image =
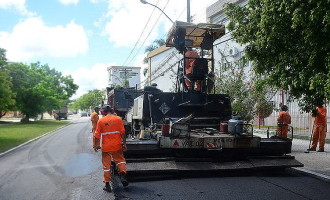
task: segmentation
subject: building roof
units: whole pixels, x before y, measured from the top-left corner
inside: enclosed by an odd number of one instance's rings
[[[160,47],[156,49],[155,49],[147,54],[147,58],[150,58],[162,53],[170,49],[171,49],[171,47],[167,47],[164,45]]]

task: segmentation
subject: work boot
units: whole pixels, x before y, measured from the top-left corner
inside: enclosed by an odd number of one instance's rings
[[[324,152],[324,149],[320,149],[316,152]]]
[[[105,187],[103,189],[104,191],[111,192],[111,188],[109,182],[105,182]]]
[[[316,149],[312,148],[310,148],[306,150],[310,151],[316,151]]]
[[[122,172],[119,174],[120,178],[120,179],[124,187],[128,186],[129,183],[128,182],[126,177],[126,173]]]

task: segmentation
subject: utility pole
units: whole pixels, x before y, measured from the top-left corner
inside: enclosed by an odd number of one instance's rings
[[[189,22],[191,22],[190,9],[190,0],[187,0],[187,22],[191,23]]]

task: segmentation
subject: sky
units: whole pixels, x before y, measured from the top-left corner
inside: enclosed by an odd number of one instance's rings
[[[50,68],[54,68],[66,75],[71,75],[79,89],[72,98],[77,98],[92,89],[103,89],[107,87],[108,80],[107,67],[114,66],[135,66],[143,68],[147,67],[143,62],[145,48],[157,39],[166,39],[166,34],[173,24],[155,7],[147,4],[143,4],[138,0],[0,0],[0,48],[6,49],[6,56],[9,62],[21,62],[27,64],[37,62],[48,64]],[[148,0],[149,3],[156,5],[160,8],[173,20],[186,21],[187,16],[186,12],[187,0]],[[218,0],[190,0],[190,11],[194,23],[206,23],[206,8]]]

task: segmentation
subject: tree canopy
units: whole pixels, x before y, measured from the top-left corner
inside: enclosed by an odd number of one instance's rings
[[[220,74],[217,78],[216,85],[216,90],[220,93],[224,93],[229,94],[230,98],[231,98],[233,114],[241,116],[243,120],[249,122],[254,119],[258,112],[261,119],[268,117],[273,111],[274,107],[270,100],[272,98],[273,94],[264,87],[258,85],[258,91],[256,88],[255,81],[258,79],[252,71],[251,74],[245,66],[245,61],[244,57],[239,60],[235,62],[232,62],[230,66],[220,68]]]
[[[12,109],[15,103],[14,96],[15,98],[15,95],[12,90],[12,84],[10,79],[9,72],[3,67],[7,64],[7,60],[5,54],[5,50],[0,48],[0,94],[0,118],[8,111]]]
[[[73,83],[73,79],[69,76],[64,76],[59,72],[54,69],[50,69],[47,65],[42,65],[39,63],[34,63],[27,65],[20,63],[8,63],[5,67],[8,71],[11,78],[12,87],[12,91],[16,94],[15,101],[15,108],[25,114],[26,121],[28,121],[30,117],[34,117],[38,114],[54,109],[58,109],[64,105],[68,104],[69,99],[75,92],[79,87]]]
[[[103,92],[99,90],[95,89],[94,89],[83,95],[75,101],[73,102],[69,105],[69,108],[73,110],[85,110],[94,109],[95,106],[98,106],[102,104],[103,94]]]
[[[310,111],[313,105],[330,97],[330,1],[318,0],[297,0],[289,1],[249,0],[246,6],[242,7],[235,4],[228,4],[226,10],[230,22],[228,26],[232,36],[238,43],[246,45],[245,51],[247,58],[253,62],[254,69],[257,74],[262,75],[264,79],[261,83],[275,86],[281,89],[288,90],[291,98],[298,100],[302,109],[306,111]]]

